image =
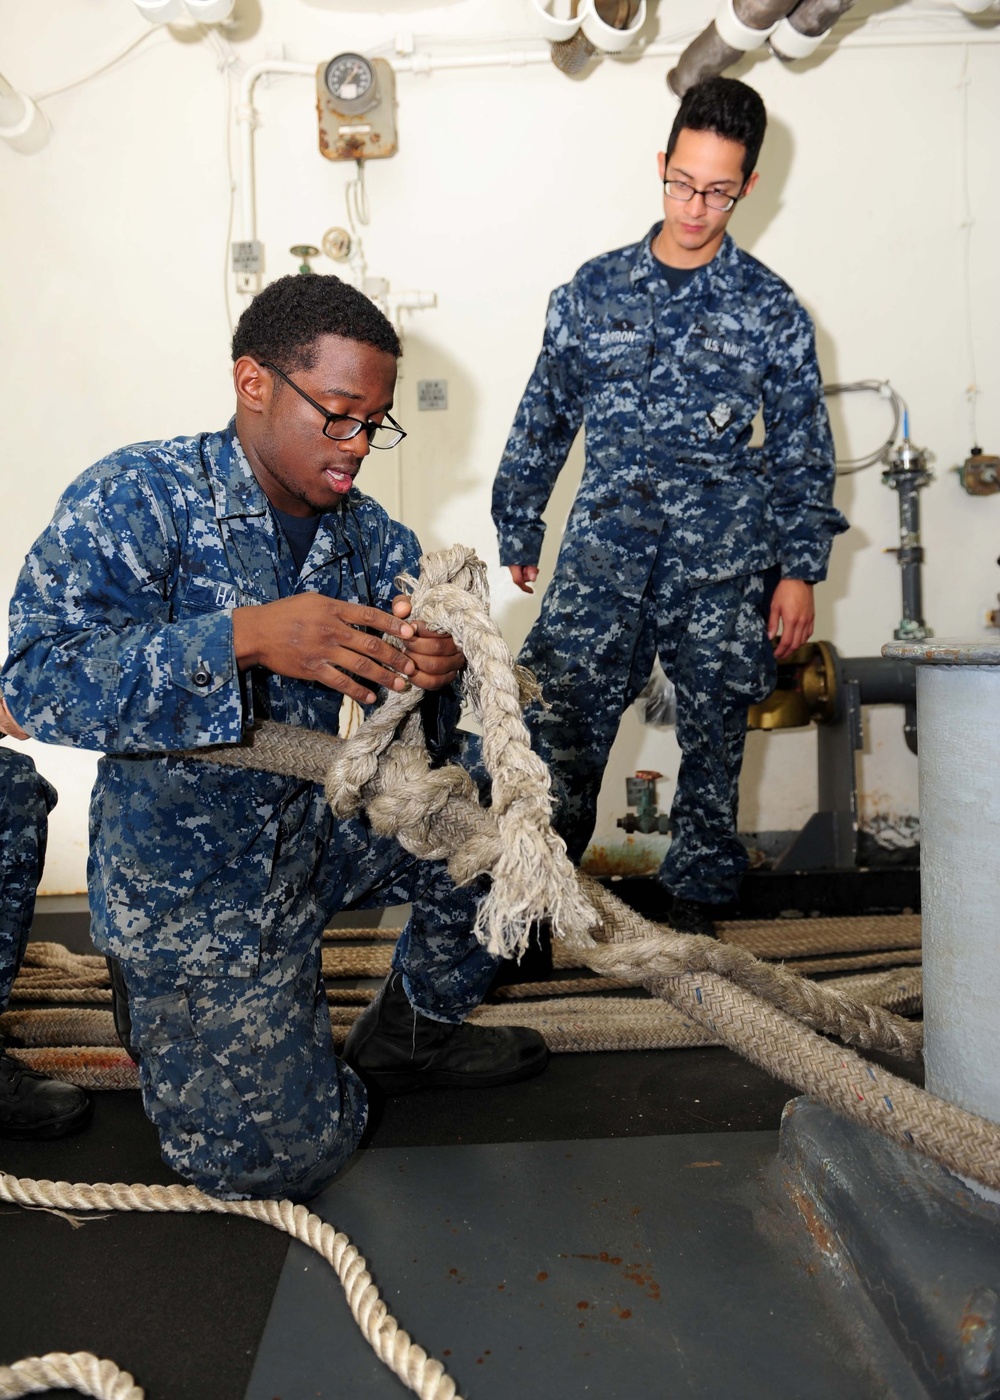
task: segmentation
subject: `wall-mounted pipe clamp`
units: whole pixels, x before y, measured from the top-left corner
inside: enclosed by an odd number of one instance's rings
[[[542,34],[552,45],[552,60],[560,70],[570,75],[580,72],[596,53],[617,54],[625,51],[637,38],[646,20],[646,0],[560,0],[531,0],[537,24]],[[568,12],[558,14],[557,7]]]
[[[16,89],[0,75],[0,138],[21,154],[34,154],[46,144],[51,133],[51,128],[43,112],[29,96]]]
[[[787,62],[808,58],[818,50],[827,39],[831,31],[830,27],[817,35],[808,35],[800,32],[787,17],[779,22],[772,32],[768,41],[768,46],[773,55],[780,60]]]
[[[760,29],[747,25],[738,17],[735,7],[735,0],[721,0],[714,19],[715,30],[724,44],[733,49],[748,52],[764,44],[779,25],[780,21],[776,20],[768,27]]]
[[[229,18],[234,6],[234,0],[188,0],[132,0],[136,7],[145,19],[153,25],[186,24],[221,24]]]
[[[612,54],[621,53],[635,41],[646,20],[646,0],[638,0],[638,5],[630,4],[621,26],[606,22],[599,11],[596,0],[583,0],[580,10],[582,15],[581,30],[597,51]],[[619,4],[619,9],[625,8]]]
[[[581,18],[576,12],[578,7],[572,4],[564,7],[571,12],[564,17],[552,12],[559,0],[530,0],[535,16],[536,25],[543,37],[553,43],[564,42],[572,38],[580,28]]]

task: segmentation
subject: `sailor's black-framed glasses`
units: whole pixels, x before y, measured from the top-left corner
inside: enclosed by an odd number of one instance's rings
[[[302,389],[286,374],[271,362],[259,361],[262,365],[277,375],[323,416],[325,421],[322,431],[324,435],[333,440],[340,441],[350,440],[364,430],[372,447],[381,450],[392,448],[402,441],[407,434],[387,412],[385,416],[386,422],[378,423],[361,420],[348,415],[336,414],[329,411]]]
[[[683,202],[690,202],[694,196],[700,194],[703,198],[707,207],[720,212],[727,212],[733,208],[743,192],[744,185],[736,195],[730,196],[719,190],[714,189],[702,190],[696,188],[684,181],[666,179],[663,183],[665,192],[668,197]]]

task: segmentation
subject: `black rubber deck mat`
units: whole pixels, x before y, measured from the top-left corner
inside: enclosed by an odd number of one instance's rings
[[[288,1245],[288,1236],[253,1221],[211,1215],[113,1213],[75,1228],[55,1214],[0,1203],[0,1361],[6,1364],[50,1351],[90,1351],[131,1372],[150,1400],[242,1400]],[[180,1180],[161,1161],[155,1132],[145,1118],[137,1092],[98,1093],[93,1122],[77,1136],[42,1144],[0,1140],[0,1170],[16,1176],[70,1181],[169,1184]]]

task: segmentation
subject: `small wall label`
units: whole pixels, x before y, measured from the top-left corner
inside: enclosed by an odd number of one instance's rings
[[[444,410],[448,408],[447,385],[447,379],[426,379],[417,382],[417,404],[419,410]]]

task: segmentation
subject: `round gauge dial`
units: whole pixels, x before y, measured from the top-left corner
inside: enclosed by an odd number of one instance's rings
[[[374,105],[377,100],[377,80],[374,68],[370,61],[361,55],[354,53],[343,53],[331,60],[324,73],[324,82],[331,98],[338,110],[349,113],[358,113]]]

